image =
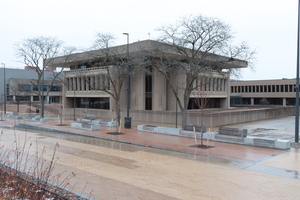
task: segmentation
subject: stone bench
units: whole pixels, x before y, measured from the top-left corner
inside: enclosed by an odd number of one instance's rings
[[[94,119],[95,121],[96,117],[97,116],[89,114],[85,114],[83,118],[77,118],[77,122],[79,123],[92,124],[93,122]]]
[[[100,124],[94,122],[96,118],[96,116],[94,115],[89,114],[85,114],[83,118],[77,118],[77,122],[71,123],[71,127],[74,128],[82,129],[87,130],[92,130],[92,131],[96,130],[100,130]]]
[[[18,112],[14,112],[11,114],[6,114],[6,117],[13,118],[17,117],[18,116]]]
[[[291,142],[290,140],[286,140],[271,138],[259,137],[247,136],[249,137],[245,138],[245,142],[244,144],[253,146],[264,147],[270,148],[283,149],[289,149],[291,144]]]
[[[31,119],[31,120],[36,117],[36,114],[34,114],[30,113],[30,114],[27,115],[29,116],[25,116],[25,119]]]
[[[87,130],[92,130],[92,131],[96,130],[100,130],[100,125],[98,124],[80,123],[78,122],[73,122],[72,124],[71,122],[71,127],[74,128],[82,129]]]
[[[84,119],[95,120],[96,118],[96,116],[94,115],[89,114],[85,114],[83,118]]]
[[[184,125],[182,130],[180,131],[180,135],[190,137],[195,137],[195,134],[197,138],[201,138],[201,133],[203,133],[203,139],[204,137],[204,133],[206,133],[207,129],[207,127],[202,125],[201,125],[188,124]],[[195,133],[194,131],[195,128]]]
[[[92,120],[91,119],[77,118],[77,122],[79,123],[83,123],[87,124],[92,123]]]
[[[195,128],[195,132],[199,132],[199,133],[203,132],[203,133],[207,131],[207,127],[203,125],[201,125],[187,124],[183,126],[183,130],[186,131],[193,131],[193,133]]]
[[[215,140],[225,141],[229,142],[244,143],[244,138],[248,137],[247,136],[247,129],[242,129],[226,127],[219,127],[219,133],[215,135]]]
[[[180,134],[180,130],[182,129],[176,128],[164,127],[160,126],[144,125],[138,125],[137,127],[138,131],[141,131],[150,132],[163,134],[174,135],[179,136]]]
[[[265,147],[274,148],[276,147],[275,145],[275,141],[276,143],[277,139],[269,138],[253,138],[253,145],[256,146]]]
[[[94,124],[99,124],[101,126],[113,127],[117,127],[118,126],[118,122],[117,121],[113,121],[99,120],[92,120],[91,123]]]

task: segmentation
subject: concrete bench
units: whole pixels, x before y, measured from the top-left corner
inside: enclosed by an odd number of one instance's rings
[[[226,141],[231,142],[242,143],[244,142],[244,138],[247,137],[247,129],[242,129],[226,127],[219,127],[219,133],[215,135],[215,140]]]
[[[151,132],[155,132],[155,128],[157,128],[157,126],[149,125],[143,125],[142,128],[143,131]]]
[[[207,129],[207,127],[202,125],[187,124],[185,125],[184,125],[182,130],[180,131],[180,135],[190,137],[195,137],[195,133],[197,138],[201,138],[201,133],[203,133],[202,137],[204,138],[204,133],[206,133]],[[194,134],[194,130],[195,128],[195,132]]]
[[[138,125],[137,127],[138,131],[141,131],[150,132],[163,134],[174,135],[179,136],[180,134],[180,130],[182,129],[176,128],[164,127],[160,126],[144,125]]]
[[[71,127],[74,128],[82,129],[87,130],[92,130],[92,131],[96,130],[100,130],[100,125],[98,124],[91,124],[85,123],[73,122],[75,123],[71,123]]]
[[[203,133],[207,131],[207,127],[203,125],[201,125],[187,124],[183,126],[183,130],[186,131],[193,131],[193,133],[195,128],[195,132],[199,132],[199,133],[203,132]]]
[[[275,143],[277,140],[278,139],[268,138],[253,138],[253,145],[256,146],[265,147],[274,148],[276,147]]]
[[[11,114],[6,114],[6,117],[12,118],[16,118],[18,116],[18,112],[14,112]]]
[[[91,124],[94,122],[92,121],[96,119],[96,116],[94,115],[89,114],[85,114],[83,118],[77,118],[77,121],[78,123]]]
[[[83,119],[95,120],[96,118],[96,116],[94,115],[89,114],[85,114]]]
[[[31,120],[36,117],[36,114],[34,114],[30,113],[30,114],[27,115],[29,116],[25,116],[25,119],[31,119]]]
[[[17,112],[13,112],[12,116],[13,115],[14,116],[18,116],[20,114]]]
[[[96,116],[94,115],[89,114],[85,114],[83,118],[77,118],[77,122],[71,123],[71,127],[74,128],[82,129],[87,130],[100,130],[100,125],[99,123],[95,123]]]
[[[87,124],[92,123],[92,120],[91,119],[77,118],[77,122],[79,123],[83,123]]]
[[[291,144],[291,142],[290,140],[286,140],[271,138],[259,137],[247,136],[249,137],[245,138],[245,143],[243,144],[249,145],[261,147],[273,148],[280,149],[289,149]]]
[[[92,120],[91,123],[94,124],[100,124],[100,126],[115,127],[119,126],[118,125],[118,122],[117,121],[113,121],[99,120]]]

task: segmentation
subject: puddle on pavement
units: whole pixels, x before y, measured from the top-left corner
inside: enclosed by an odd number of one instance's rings
[[[298,171],[282,169],[278,168],[276,168],[257,164],[246,168],[244,169],[257,172],[259,172],[267,174],[274,175],[282,177],[290,178],[300,180],[300,173]]]

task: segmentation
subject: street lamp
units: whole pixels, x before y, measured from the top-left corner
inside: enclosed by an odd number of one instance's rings
[[[127,114],[124,120],[125,121],[124,124],[124,128],[131,128],[131,117],[129,117],[130,101],[130,74],[129,57],[129,33],[122,33],[127,36],[127,52],[126,65],[127,63],[126,70],[127,79],[126,83],[127,99]]]
[[[300,0],[298,2],[298,27],[297,44],[297,61],[296,84],[296,88],[295,86],[296,92],[296,104],[295,121],[295,143],[298,143],[299,139],[299,69],[300,65],[299,60],[300,55],[299,57],[300,49],[299,50],[300,43],[300,36],[299,38],[300,30],[300,13],[299,15],[300,7]]]
[[[4,69],[3,75],[3,79],[4,87],[3,85],[4,89],[4,116],[6,113],[6,82],[5,78],[6,80],[5,73],[5,64],[3,63],[0,64],[3,65],[3,71]]]
[[[75,88],[74,81],[72,81],[72,85],[73,93],[74,97],[73,95],[73,108],[74,106],[73,111],[73,120],[76,121],[75,114],[76,114],[75,111],[76,113],[75,106],[76,108],[75,104],[76,106],[75,95]]]
[[[41,100],[42,98],[41,107],[41,118],[44,118],[44,70],[45,66],[44,65],[44,60],[43,62],[42,77],[42,95]]]

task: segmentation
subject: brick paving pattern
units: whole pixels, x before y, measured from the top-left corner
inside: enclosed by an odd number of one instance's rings
[[[89,131],[74,129],[69,126],[57,126],[57,120],[44,123],[25,121],[25,123],[62,130],[84,135],[102,138],[113,141],[123,141],[121,142],[110,142],[111,147],[94,145],[95,138],[85,138],[83,142],[72,141],[34,132],[26,131],[32,141],[38,141],[39,148],[45,146],[47,150],[46,159],[51,159],[51,150],[57,142],[60,146],[56,154],[59,158],[54,172],[59,172],[64,170],[78,174],[71,183],[77,183],[73,190],[80,192],[87,183],[87,187],[83,193],[87,196],[92,189],[95,199],[189,199],[299,199],[300,191],[298,173],[300,169],[300,155],[298,149],[292,149],[287,151],[255,147],[226,143],[209,141],[210,149],[201,149],[190,147],[195,144],[194,138],[188,138],[150,133],[137,131],[136,129],[121,129],[122,135],[110,135],[105,133],[115,131],[115,128],[101,127],[100,131]],[[25,131],[9,129],[15,123],[24,122],[24,120],[17,121],[6,118],[0,125],[4,129],[1,141],[12,142],[14,138],[14,132],[20,137],[25,135]],[[138,144],[142,146],[155,148],[143,148],[139,150],[136,146],[127,144]],[[63,121],[69,125],[72,121]],[[159,149],[167,149],[167,151],[159,151]]]

